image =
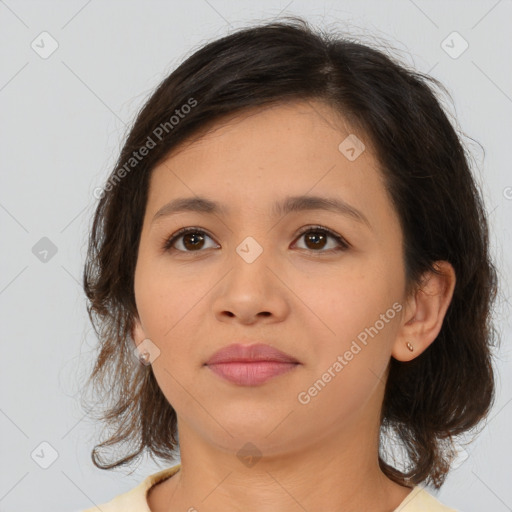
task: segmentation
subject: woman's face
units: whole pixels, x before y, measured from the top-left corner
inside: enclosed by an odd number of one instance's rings
[[[139,315],[133,335],[136,344],[149,337],[152,368],[161,390],[178,415],[180,438],[187,431],[220,448],[234,451],[249,442],[267,454],[303,449],[323,437],[372,430],[378,425],[387,368],[400,326],[405,287],[401,229],[365,134],[354,133],[367,148],[356,145],[351,131],[324,103],[299,101],[257,110],[216,125],[215,129],[173,154],[153,170],[135,272],[135,297]],[[216,351],[233,343],[270,345],[294,357],[301,364],[258,385],[242,385],[225,380],[204,364]],[[313,196],[347,203],[353,212],[320,208],[280,210],[273,207],[297,196]],[[200,198],[219,204],[219,211],[182,211],[154,217],[161,208],[177,198]],[[177,238],[169,249],[164,249],[165,240],[182,228],[193,227],[196,232]],[[314,229],[319,225],[331,231],[335,236]],[[336,240],[336,234],[347,242],[348,248]]]

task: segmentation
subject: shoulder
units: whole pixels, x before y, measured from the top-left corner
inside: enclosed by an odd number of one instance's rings
[[[107,502],[79,512],[151,512],[147,503],[147,494],[150,488],[165,479],[170,477],[180,469],[181,464],[176,465],[148,476],[137,486],[126,492],[117,496]]]
[[[439,501],[422,486],[417,485],[398,507],[392,512],[462,512],[446,506]]]

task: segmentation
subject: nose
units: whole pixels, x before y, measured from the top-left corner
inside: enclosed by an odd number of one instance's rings
[[[237,322],[247,325],[253,324],[259,321],[272,322],[282,321],[289,312],[289,290],[276,273],[277,269],[272,264],[270,251],[258,251],[253,241],[249,240],[238,246],[236,254],[229,262],[231,267],[214,291],[212,308],[216,317],[219,321]]]

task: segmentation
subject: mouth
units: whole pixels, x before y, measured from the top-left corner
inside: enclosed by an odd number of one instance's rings
[[[242,340],[246,343],[235,343],[218,350],[205,364],[214,374],[232,383],[244,386],[253,386],[262,384],[268,380],[288,373],[301,364],[296,358],[267,344],[259,343],[247,345],[248,340]]]
[[[240,343],[237,343],[224,347],[211,356],[205,364],[210,365],[222,363],[235,363],[271,362],[290,363],[299,363],[299,361],[292,356],[269,345],[260,343],[249,345]]]
[[[255,386],[260,385],[273,378],[289,373],[301,364],[299,363],[275,361],[252,360],[250,361],[235,361],[218,363],[206,365],[214,374],[229,382],[242,386]]]

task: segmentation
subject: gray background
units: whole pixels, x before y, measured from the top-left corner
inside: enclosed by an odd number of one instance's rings
[[[474,157],[476,177],[483,188],[492,228],[492,244],[502,280],[502,293],[495,315],[504,343],[497,357],[498,391],[496,404],[479,437],[461,455],[438,496],[441,501],[464,512],[512,511],[512,443],[509,430],[512,419],[509,294],[511,259],[512,178],[510,159],[512,116],[512,74],[510,69],[512,0],[449,1],[407,0],[385,1],[267,1],[196,0],[176,2],[152,1],[0,1],[0,50],[1,162],[0,215],[2,238],[0,298],[2,346],[0,419],[1,445],[0,512],[35,511],[71,512],[100,504],[138,484],[145,476],[161,468],[147,459],[128,476],[128,470],[100,471],[93,466],[89,454],[99,430],[82,411],[77,397],[91,367],[96,339],[87,318],[81,280],[87,231],[96,200],[92,192],[102,184],[115,160],[126,129],[145,98],[174,67],[205,42],[258,19],[267,20],[281,14],[300,14],[316,25],[340,27],[369,42],[387,41],[399,50],[400,56],[419,70],[430,73],[447,86],[456,103],[447,109],[457,116],[458,127],[485,147],[485,156],[478,145],[465,138]],[[451,34],[456,30],[470,46],[459,56],[464,41]],[[52,44],[59,44],[55,52],[48,56]]]

